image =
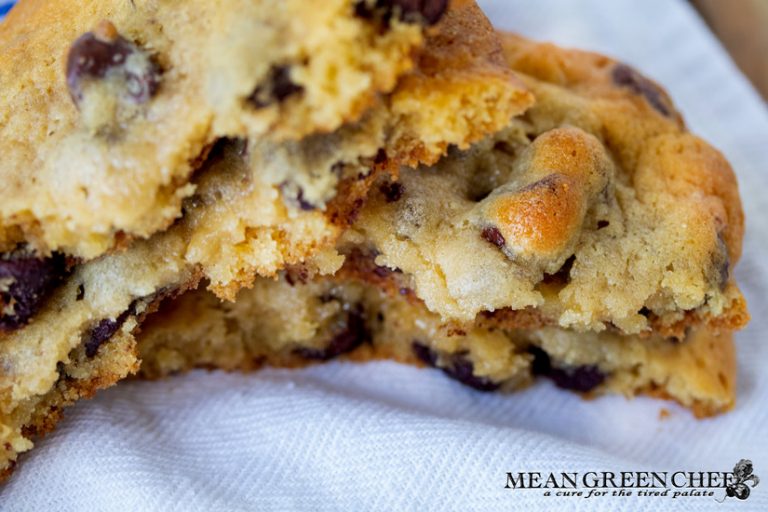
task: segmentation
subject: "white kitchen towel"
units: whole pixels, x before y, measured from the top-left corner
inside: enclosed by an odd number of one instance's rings
[[[417,369],[386,362],[358,365],[338,362],[297,371],[267,370],[250,375],[199,372],[158,382],[126,382],[66,411],[65,420],[24,459],[9,482],[0,491],[0,509],[18,511],[61,510],[189,511],[248,510],[513,510],[768,510],[768,480],[754,488],[746,502],[730,498],[721,504],[712,497],[544,497],[540,491],[505,489],[506,472],[665,471],[730,471],[740,458],[752,459],[755,473],[768,479],[768,350],[767,346],[768,234],[768,115],[764,104],[688,4],[681,0],[514,0],[481,1],[495,25],[533,37],[606,53],[632,64],[667,87],[692,129],[724,151],[738,173],[748,224],[744,256],[736,272],[755,320],[736,336],[740,374],[737,407],[728,414],[700,422],[672,403],[644,398],[629,401],[615,396],[585,401],[544,381],[521,393],[505,396],[478,393],[444,377],[439,371]],[[666,420],[658,417],[662,407],[672,411]]]

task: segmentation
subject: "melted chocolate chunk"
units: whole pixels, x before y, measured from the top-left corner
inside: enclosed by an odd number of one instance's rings
[[[438,356],[437,352],[433,350],[429,347],[421,343],[414,341],[412,344],[412,349],[417,358],[421,361],[427,365],[432,367],[437,368],[437,364]]]
[[[438,365],[439,354],[427,346],[414,340],[412,344],[412,348],[417,358],[429,366],[442,370],[447,376],[479,391],[493,391],[499,388],[500,384],[493,381],[485,377],[479,377],[474,374],[474,368],[473,364],[467,357],[467,353],[455,353],[447,357],[446,366],[442,367]]]
[[[131,308],[121,314],[115,319],[103,319],[87,333],[84,344],[85,348],[85,353],[88,358],[93,358],[97,353],[100,346],[114,335],[127,319],[131,312]]]
[[[496,246],[499,248],[503,248],[506,242],[505,239],[497,227],[490,226],[483,229],[481,235],[483,239]]]
[[[296,200],[301,210],[306,211],[311,211],[315,209],[315,206],[304,199],[304,191],[300,187],[296,196]]]
[[[374,163],[380,165],[386,162],[388,157],[387,156],[386,152],[383,148],[379,148],[374,158]]]
[[[392,274],[392,270],[387,267],[381,266],[375,266],[372,271],[376,276],[383,278],[385,278]]]
[[[44,300],[50,293],[63,279],[67,275],[66,261],[63,255],[55,254],[48,258],[40,258],[15,252],[0,256],[0,330],[12,330],[27,324],[30,319],[40,308]]]
[[[380,187],[380,191],[384,196],[387,203],[397,202],[401,199],[404,192],[404,186],[399,182],[389,182],[383,183]]]
[[[442,369],[448,376],[468,386],[480,391],[493,391],[498,389],[500,384],[484,377],[479,377],[474,375],[474,367],[471,361],[467,360],[464,354],[454,354],[451,358],[451,365]]]
[[[303,92],[303,87],[292,82],[290,75],[290,66],[283,66],[273,65],[270,70],[264,82],[255,89],[249,98],[250,103],[257,108],[264,108],[273,104],[282,102],[290,96]]]
[[[83,100],[83,84],[88,79],[103,79],[111,72],[119,73],[124,82],[127,96],[138,105],[147,101],[158,91],[160,80],[160,69],[150,58],[146,58],[146,65],[126,66],[129,56],[142,52],[137,46],[116,33],[110,24],[107,35],[90,32],[83,35],[74,42],[68,54],[66,68],[67,85],[71,96],[77,105]]]
[[[552,365],[549,355],[539,347],[531,346],[528,351],[534,355],[534,359],[532,363],[532,370],[535,375],[541,375],[550,378],[560,388],[581,392],[587,392],[592,390],[604,382],[606,375],[601,372],[597,366],[591,365],[584,365],[571,367],[559,368]]]
[[[332,359],[340,355],[353,350],[363,343],[370,340],[370,334],[366,326],[362,311],[359,309],[348,312],[345,325],[341,330],[334,335],[328,344],[324,349],[303,348],[299,348],[294,351],[296,354],[307,359],[324,361]]]
[[[670,116],[670,110],[665,101],[664,96],[660,89],[650,80],[626,64],[617,64],[612,71],[612,78],[615,84],[624,87],[628,87],[636,93],[642,95],[649,103],[653,107],[664,116]]]
[[[396,15],[399,20],[409,23],[422,23],[428,25],[432,25],[438,22],[445,12],[448,5],[448,0],[360,0],[355,5],[355,15],[364,19],[380,19],[385,27],[389,26],[392,18]]]
[[[107,318],[100,321],[84,336],[84,342],[86,357],[93,358],[97,353],[99,348],[115,334],[125,322],[129,316],[137,314],[137,307],[141,301],[147,301],[151,303],[154,301],[159,301],[166,297],[173,296],[174,292],[172,288],[161,288],[154,293],[132,301],[127,310],[114,319]]]

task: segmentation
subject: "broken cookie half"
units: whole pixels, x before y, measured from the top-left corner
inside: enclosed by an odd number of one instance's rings
[[[85,261],[167,228],[182,215],[182,203],[195,194],[194,177],[212,144],[225,137],[272,143],[300,140],[310,135],[334,133],[341,126],[359,121],[378,105],[396,101],[392,94],[402,77],[417,70],[408,82],[419,82],[419,75],[432,75],[439,80],[455,61],[462,67],[479,53],[490,49],[482,34],[491,30],[472,1],[328,0],[320,7],[312,0],[245,0],[170,2],[129,2],[122,0],[90,0],[83,2],[21,0],[0,25],[0,109],[5,117],[0,126],[0,183],[0,253],[12,253],[20,243],[41,258],[57,253]],[[457,60],[424,50],[434,36],[442,46],[457,48]],[[475,48],[459,49],[464,43],[451,44],[456,33],[481,34],[471,41]],[[508,114],[504,107],[473,119],[484,124],[493,117]],[[413,102],[400,101],[401,115],[416,115]],[[443,142],[439,136],[423,140],[429,146]],[[482,89],[486,99],[492,99],[491,89]],[[443,112],[452,102],[437,105]]]
[[[732,333],[749,319],[732,271],[741,251],[743,217],[734,174],[720,153],[687,131],[664,90],[631,68],[602,56],[559,48],[504,35],[507,61],[536,95],[536,104],[501,130],[465,150],[455,149],[435,165],[401,169],[396,179],[379,176],[355,221],[335,245],[345,263],[330,276],[304,264],[284,270],[278,280],[260,279],[232,303],[222,303],[208,292],[196,291],[167,302],[144,325],[138,339],[142,376],[155,378],[197,367],[249,370],[264,365],[297,366],[339,357],[362,360],[382,357],[437,368],[451,378],[480,391],[512,391],[542,376],[565,388],[590,396],[602,393],[647,394],[676,400],[700,417],[726,412],[735,402],[736,369]]]
[[[234,303],[220,301],[207,291],[193,291],[166,303],[144,323],[138,337],[141,377],[158,378],[197,368],[215,368],[233,371],[251,371],[263,366],[297,367],[339,358],[360,362],[383,358],[439,369],[448,377],[477,390],[487,392],[511,392],[527,386],[537,378],[547,378],[561,388],[591,396],[614,392],[629,396],[644,394],[675,400],[702,418],[729,410],[734,404],[736,377],[735,353],[730,331],[714,332],[705,328],[693,328],[683,342],[656,335],[643,337],[606,332],[581,333],[560,327],[510,328],[490,317],[468,323],[448,321],[429,311],[410,289],[398,287],[397,276],[362,255],[348,259],[337,275],[308,278],[301,268],[286,272],[279,280],[259,279],[252,289],[242,290]]]
[[[146,238],[126,236],[119,249],[89,260],[55,252],[43,259],[30,240],[0,257],[0,300],[2,319],[0,338],[0,467],[9,472],[19,452],[31,448],[31,438],[51,429],[65,406],[134,372],[138,366],[134,333],[162,300],[196,287],[201,280],[220,298],[233,299],[240,288],[251,286],[257,276],[275,276],[287,266],[300,265],[318,274],[334,273],[345,259],[336,250],[336,241],[358,216],[371,187],[381,175],[396,175],[400,167],[433,164],[452,147],[463,148],[500,129],[534,102],[532,95],[502,60],[501,46],[487,19],[473,2],[456,1],[447,8],[415,14],[408,10],[411,3],[377,3],[353,8],[354,23],[377,23],[375,34],[385,34],[418,18],[438,22],[426,32],[413,69],[401,74],[386,95],[373,94],[359,113],[327,129],[299,135],[283,133],[276,125],[267,130],[276,137],[224,130],[198,154],[188,193],[179,204],[179,216],[171,226]],[[132,95],[134,78],[150,68],[148,62],[140,59],[121,70],[77,57],[84,79],[69,92],[76,99],[95,86],[101,96],[124,86],[120,94]],[[105,24],[79,43],[97,53],[114,44],[120,61],[131,58],[134,44]],[[283,95],[285,74],[275,71],[270,87]],[[119,143],[101,148],[115,161],[120,161]],[[121,174],[120,187],[137,191],[141,184],[125,182],[129,174]],[[289,108],[273,119],[278,124],[291,117]],[[157,145],[164,144],[164,134],[151,131]],[[258,122],[249,115],[240,119],[244,127]],[[69,229],[73,224],[53,220],[50,225]],[[4,22],[13,25],[22,22],[22,13]],[[298,2],[285,2],[280,9],[293,9]],[[84,240],[90,237],[88,230],[77,230]],[[88,219],[109,221],[91,212]],[[168,168],[154,165],[152,172],[163,172]],[[266,102],[261,91],[253,101]],[[208,22],[217,23],[220,12]]]

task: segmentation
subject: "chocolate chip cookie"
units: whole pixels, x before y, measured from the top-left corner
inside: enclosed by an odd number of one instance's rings
[[[645,337],[607,332],[580,332],[556,326],[514,330],[489,317],[470,322],[446,321],[430,311],[409,289],[400,287],[395,274],[375,265],[369,254],[349,257],[337,275],[301,279],[301,269],[285,272],[280,280],[259,279],[253,288],[241,291],[235,303],[218,301],[211,293],[197,290],[166,303],[144,323],[137,340],[141,362],[139,376],[157,378],[198,367],[250,371],[265,365],[295,367],[341,357],[355,361],[386,358],[441,370],[446,376],[481,392],[511,392],[527,386],[536,378],[546,378],[561,388],[591,396],[607,393],[644,394],[676,400],[700,417],[721,413],[733,407],[735,392],[735,354],[730,331],[717,332],[700,327],[692,328],[685,340],[671,340],[657,334]]]
[[[421,2],[353,0],[330,0],[321,5],[307,0],[256,0],[141,2],[118,0],[91,0],[84,2],[20,0],[0,26],[0,112],[0,147],[4,156],[0,168],[0,252],[12,252],[20,242],[43,257],[58,252],[81,259],[92,259],[129,239],[146,237],[169,226],[181,213],[182,201],[195,193],[190,180],[211,144],[222,137],[295,141],[309,134],[332,132],[345,123],[354,122],[395,88],[398,78],[413,69],[426,37],[448,10],[447,0]],[[456,10],[473,9],[473,5],[461,0],[456,3]]]
[[[299,139],[273,140],[266,137],[220,138],[206,150],[189,184],[192,194],[181,202],[181,216],[172,226],[145,239],[125,240],[123,248],[87,262],[57,253],[44,260],[28,247],[8,253],[0,262],[3,331],[0,338],[0,440],[6,451],[1,464],[9,468],[17,453],[30,447],[29,437],[51,429],[64,406],[124,377],[137,367],[134,332],[163,298],[194,288],[202,278],[219,297],[232,299],[240,287],[251,285],[257,275],[274,276],[287,265],[302,264],[306,271],[324,274],[335,272],[344,261],[334,245],[339,236],[357,217],[370,187],[381,174],[395,174],[401,165],[432,164],[451,147],[465,147],[502,127],[533,102],[531,95],[501,59],[500,42],[484,17],[473,3],[457,2],[427,36],[415,69],[402,76],[389,96],[375,98],[358,120],[346,122],[330,132],[306,135]],[[378,23],[397,23],[400,7],[388,15],[378,6],[372,15]],[[350,341],[342,336],[331,352],[341,350]]]
[[[731,275],[740,254],[743,234],[743,216],[735,176],[722,154],[688,131],[664,90],[626,65],[595,54],[565,50],[507,35],[504,40],[507,59],[536,96],[536,104],[502,131],[464,151],[454,151],[434,167],[402,170],[397,181],[397,194],[393,195],[388,177],[378,185],[347,238],[350,245],[365,245],[380,265],[403,273],[417,297],[442,318],[469,322],[481,315],[493,315],[510,328],[532,322],[577,330],[683,338],[688,327],[702,325],[730,330],[742,327],[748,318],[743,298]]]
[[[582,393],[648,394],[675,399],[701,417],[724,412],[734,405],[736,373],[732,331],[743,326],[749,317],[731,271],[741,252],[743,217],[733,172],[718,151],[686,131],[681,118],[661,88],[626,65],[598,55],[563,49],[504,35],[507,60],[536,95],[536,104],[504,129],[465,150],[456,149],[435,165],[401,169],[397,179],[382,175],[373,186],[359,216],[336,243],[345,263],[331,277],[305,265],[288,268],[279,281],[258,279],[251,290],[242,290],[234,303],[221,303],[205,292],[194,292],[167,303],[145,323],[139,339],[143,376],[157,377],[199,366],[246,370],[265,364],[295,366],[345,355],[356,360],[384,357],[438,368],[447,376],[480,391],[515,390],[541,375],[558,386]]]

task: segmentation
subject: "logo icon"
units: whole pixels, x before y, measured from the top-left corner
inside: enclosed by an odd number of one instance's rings
[[[733,472],[733,480],[726,488],[726,494],[722,499],[717,501],[722,502],[728,497],[735,497],[740,500],[746,500],[750,494],[750,488],[746,483],[751,482],[752,489],[759,484],[759,478],[753,472],[753,465],[751,460],[741,459],[735,466]]]

